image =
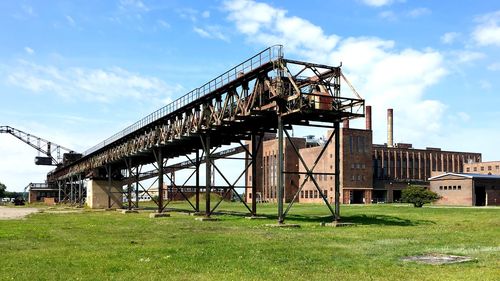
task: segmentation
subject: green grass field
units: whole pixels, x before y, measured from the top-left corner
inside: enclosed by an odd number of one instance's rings
[[[248,220],[236,215],[219,215],[220,222],[196,222],[193,217],[173,211],[171,218],[149,219],[148,213],[124,214],[113,211],[85,211],[81,213],[42,213],[31,215],[27,219],[0,221],[0,280],[500,280],[500,208],[416,208],[398,205],[340,206],[344,221],[359,223],[354,227],[320,227],[319,222],[328,220],[326,206],[297,204],[292,210],[286,223],[299,223],[301,229],[271,228],[263,225],[277,222],[272,216],[276,209],[276,205],[259,205],[260,213],[270,215],[268,220]],[[401,261],[401,257],[427,253],[440,253],[472,256],[475,261],[458,264],[430,265]],[[239,204],[224,202],[221,209],[244,211]],[[179,203],[178,207],[187,207]]]

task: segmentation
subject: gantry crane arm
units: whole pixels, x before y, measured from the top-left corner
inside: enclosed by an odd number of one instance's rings
[[[22,131],[9,126],[0,126],[0,133],[5,133],[10,134],[37,150],[43,154],[47,157],[35,157],[35,164],[40,165],[57,165],[61,163],[61,150],[70,153],[76,153],[70,149],[54,143],[44,139]],[[56,154],[54,157],[54,153]]]

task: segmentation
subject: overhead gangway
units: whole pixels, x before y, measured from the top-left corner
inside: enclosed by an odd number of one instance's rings
[[[120,170],[127,170],[132,174],[132,170],[142,165],[156,164],[159,192],[162,193],[164,170],[169,159],[201,151],[205,152],[205,190],[209,194],[211,167],[214,163],[213,158],[213,148],[244,140],[252,140],[252,152],[256,151],[258,139],[268,132],[277,133],[279,141],[278,179],[278,194],[282,188],[285,172],[283,166],[283,140],[290,137],[287,131],[295,125],[331,127],[334,132],[328,141],[335,137],[336,152],[338,149],[339,123],[344,120],[364,116],[364,100],[356,93],[351,97],[341,96],[341,81],[344,77],[340,67],[284,59],[281,46],[272,46],[168,105],[158,110],[88,150],[81,159],[59,168],[48,174],[48,181],[59,181],[83,175],[99,178],[116,179]],[[314,166],[310,168],[301,160],[307,171],[306,179],[310,178],[319,189],[314,179]],[[257,172],[255,153],[249,153],[252,159],[249,163],[253,172]],[[279,205],[279,221],[282,222],[289,208],[284,212],[282,201]],[[335,211],[331,208],[322,191],[318,190],[333,214],[338,218],[338,205]],[[211,214],[209,195],[207,199],[205,211],[207,216]],[[336,204],[339,196],[339,183],[336,179],[335,186]],[[158,203],[158,211],[162,212],[164,207],[161,195]],[[259,183],[252,181],[253,195]],[[255,202],[252,198],[252,215],[256,212]],[[339,179],[338,162],[334,174]]]

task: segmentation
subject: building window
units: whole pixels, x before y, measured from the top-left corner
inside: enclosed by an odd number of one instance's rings
[[[443,186],[439,186],[439,189],[442,190],[443,190]]]
[[[333,158],[333,154],[330,154],[330,158]]]
[[[490,166],[488,166],[488,171],[491,171],[492,169],[492,167]]]
[[[474,167],[473,170],[475,173],[477,171],[477,167]]]
[[[301,191],[300,194],[300,198],[304,198],[304,191]]]
[[[249,193],[249,198],[252,199],[252,193]]]
[[[481,171],[484,171],[484,167],[482,167],[484,166],[480,167]]]
[[[328,192],[327,194],[328,191],[327,190],[323,190],[324,196],[327,197],[328,195],[327,196]]]
[[[305,198],[308,198],[308,191],[306,189],[305,194]]]
[[[496,167],[496,170],[500,170],[500,165],[496,165],[495,169]]]
[[[460,189],[461,191],[461,186],[460,185],[457,187],[459,191]]]
[[[470,172],[470,168],[467,167],[466,170],[466,172]]]
[[[314,198],[318,198],[318,194],[317,190],[314,190]]]
[[[362,169],[365,169],[366,167],[366,165],[364,164],[362,164]]]
[[[447,186],[444,186],[444,190],[447,190]]]
[[[453,186],[453,190],[456,190],[457,187],[455,186]]]

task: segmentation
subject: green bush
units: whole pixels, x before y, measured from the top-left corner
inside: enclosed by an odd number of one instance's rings
[[[441,198],[440,197],[440,196],[434,192],[427,190],[425,187],[412,185],[402,191],[402,199],[401,197],[402,202],[408,203],[412,203],[415,207],[421,207],[425,204],[433,202]]]

